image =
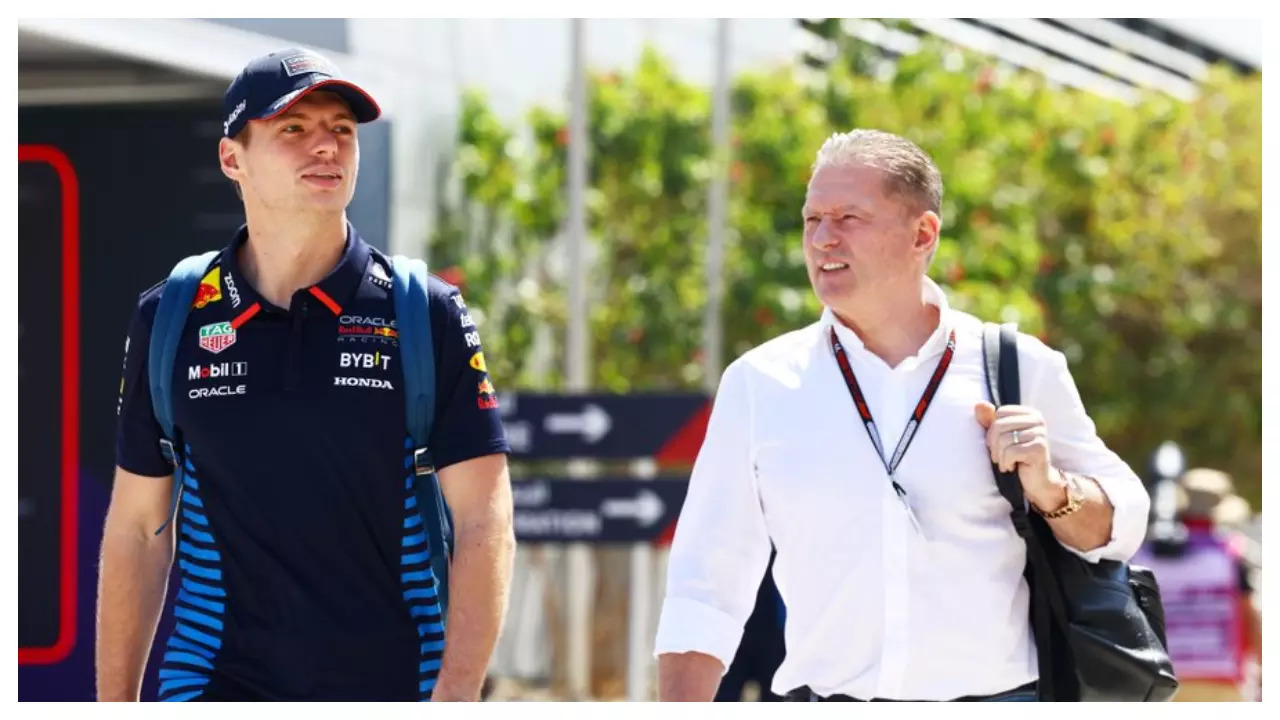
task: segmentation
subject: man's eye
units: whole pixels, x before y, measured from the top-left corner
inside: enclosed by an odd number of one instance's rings
[[[282,132],[289,133],[302,132],[302,126],[295,124],[290,125],[286,125],[282,130]]]
[[[347,125],[340,125],[335,128],[335,132],[336,131],[343,134],[350,134],[354,132],[353,128]]]
[[[805,224],[815,224],[819,222],[819,218],[815,216],[810,216],[805,218]]]

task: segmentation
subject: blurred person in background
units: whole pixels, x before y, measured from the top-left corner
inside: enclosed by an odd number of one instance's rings
[[[772,679],[785,654],[784,630],[785,622],[785,609],[773,578],[773,556],[758,590],[755,607],[744,626],[742,639],[733,660],[721,681],[714,698],[715,702],[737,702],[747,699],[747,686],[754,686],[753,699],[764,702],[776,702],[785,699],[771,690]]]
[[[119,409],[116,473],[103,537],[98,605],[97,684],[101,700],[137,700],[177,544],[181,583],[159,673],[160,700],[477,700],[505,610],[514,546],[506,441],[474,325],[457,290],[432,275],[427,289],[436,368],[436,409],[430,451],[455,524],[448,621],[445,625],[411,479],[411,460],[389,259],[361,238],[345,215],[355,189],[359,162],[358,125],[378,119],[381,110],[370,95],[344,78],[325,57],[291,48],[255,59],[233,80],[225,95],[219,165],[242,199],[247,221],[203,277],[178,350],[172,391],[177,439],[175,452],[164,454],[150,391],[148,346],[164,282],[142,293],[130,325]],[[174,515],[174,463],[185,463],[181,502]]]
[[[1225,472],[1206,468],[1193,468],[1179,475],[1172,487],[1170,508],[1161,508],[1161,490],[1155,489],[1155,525],[1149,541],[1135,554],[1134,563],[1153,568],[1164,598],[1167,646],[1180,682],[1175,701],[1224,701],[1261,700],[1261,620],[1260,587],[1247,556],[1249,538],[1241,531],[1254,517],[1247,501],[1235,493],[1233,481]],[[1178,527],[1177,532],[1153,532],[1171,511]]]
[[[816,323],[757,346],[730,364],[723,374],[671,547],[667,588],[655,644],[662,700],[710,700],[733,658],[773,545],[777,552],[773,575],[787,610],[784,659],[772,688],[792,700],[1036,700],[1039,666],[1029,616],[1025,545],[1010,520],[1011,507],[997,489],[992,467],[1017,472],[1032,509],[1042,515],[1064,547],[1088,561],[1129,559],[1143,541],[1150,501],[1139,478],[1097,435],[1062,354],[1024,334],[1017,348],[1023,404],[994,408],[986,399],[981,320],[949,307],[944,293],[926,274],[940,238],[942,179],[932,159],[912,142],[888,132],[858,130],[833,136],[819,149],[803,209],[803,249],[811,285],[825,308]]]

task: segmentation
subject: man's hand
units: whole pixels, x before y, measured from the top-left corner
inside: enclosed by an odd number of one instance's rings
[[[174,551],[175,528],[171,522],[159,536],[153,531],[165,523],[169,516],[173,477],[151,477],[138,475],[117,467],[102,537],[100,569],[98,575],[96,669],[98,699],[104,701],[138,701],[144,672],[164,603]]]
[[[989,401],[975,404],[975,415],[978,422],[986,431],[986,443],[993,463],[1003,472],[1017,471],[1025,495],[1039,509],[1051,512],[1067,504],[1066,479],[1052,467],[1048,433],[1044,418],[1037,409],[1021,405],[1006,405],[996,409]]]
[[[663,653],[658,658],[659,700],[665,702],[708,702],[713,700],[725,671],[725,665],[716,658],[706,654],[697,652]]]
[[[986,431],[986,441],[993,464],[1002,471],[1017,470],[1025,496],[1039,511],[1051,513],[1068,506],[1067,475],[1051,465],[1048,431],[1043,416],[1035,409],[1019,405],[1009,405],[996,409],[991,403],[981,402],[975,405],[975,415],[978,422]],[[1111,539],[1114,508],[1097,480],[1075,476],[1083,498],[1081,506],[1077,512],[1049,521],[1055,536],[1063,543],[1082,552],[1105,546]]]
[[[477,700],[505,617],[514,558],[513,503],[506,455],[499,453],[474,458],[439,469],[439,479],[443,493],[453,512],[455,544],[450,573],[449,610],[445,648],[437,684],[432,696],[432,701]]]

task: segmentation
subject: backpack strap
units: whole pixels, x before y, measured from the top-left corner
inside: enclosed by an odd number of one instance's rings
[[[1001,339],[999,334],[1000,330],[999,326],[993,323],[983,323],[983,346],[984,376],[990,401],[998,408],[1003,404],[998,380],[999,376],[1000,364]]]
[[[991,402],[997,407],[1020,403],[1020,385],[1018,371],[1016,324],[999,325],[988,322],[983,325],[983,347],[984,375]],[[1028,562],[1032,561],[1030,547],[1035,541],[1031,531],[1024,493],[1017,472],[1003,472],[993,462],[992,466],[998,490],[1011,506],[1011,521],[1017,533],[1028,546]]]
[[[219,253],[214,251],[186,257],[175,265],[161,293],[151,333],[148,351],[148,374],[153,413],[162,430],[161,451],[175,469],[170,509],[165,522],[154,534],[159,535],[169,523],[177,506],[182,487],[185,462],[181,445],[177,442],[173,418],[172,387],[174,366],[179,343],[200,282]]]
[[[1020,403],[1020,389],[1017,350],[1017,334],[1016,325],[1011,323],[1000,325],[985,322],[983,334],[983,350],[986,382],[992,403],[998,408],[1003,405]],[[1013,508],[1012,521],[1019,535],[1029,541],[1030,529],[1021,482],[1016,472],[1002,472],[993,464],[998,489]]]
[[[1024,540],[1027,550],[1027,566],[1023,572],[1032,591],[1029,606],[1031,624],[1037,645],[1040,680],[1037,689],[1038,698],[1043,701],[1057,700],[1059,693],[1055,683],[1053,649],[1060,638],[1053,630],[1054,617],[1065,618],[1065,609],[1061,607],[1058,582],[1049,563],[1041,540],[1029,516],[1022,486],[1017,472],[1002,472],[992,463],[998,489],[1012,507],[1011,519],[1017,533]],[[1000,324],[984,323],[983,339],[985,376],[992,403],[998,407],[1021,403],[1019,365],[1017,349],[1018,331],[1015,323]]]
[[[436,383],[435,379],[434,350],[428,291],[428,268],[423,260],[398,255],[391,257],[393,269],[393,291],[401,358],[404,375],[406,425],[413,448],[413,462],[416,498],[424,522],[443,623],[448,613],[448,575],[451,556],[451,515],[441,490],[428,444],[434,420]]]
[[[1017,351],[1017,339],[1018,333],[1016,323],[1005,323],[999,327],[999,355],[998,382],[1000,390],[1000,396],[1005,404],[1021,404],[1019,363]]]

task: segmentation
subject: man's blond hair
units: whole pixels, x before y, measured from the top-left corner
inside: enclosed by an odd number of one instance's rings
[[[818,151],[813,168],[814,172],[825,166],[865,165],[879,169],[885,173],[889,192],[914,200],[918,211],[930,210],[941,217],[943,186],[940,172],[929,155],[913,142],[895,134],[873,129],[855,129],[846,133],[835,133],[829,137]]]

